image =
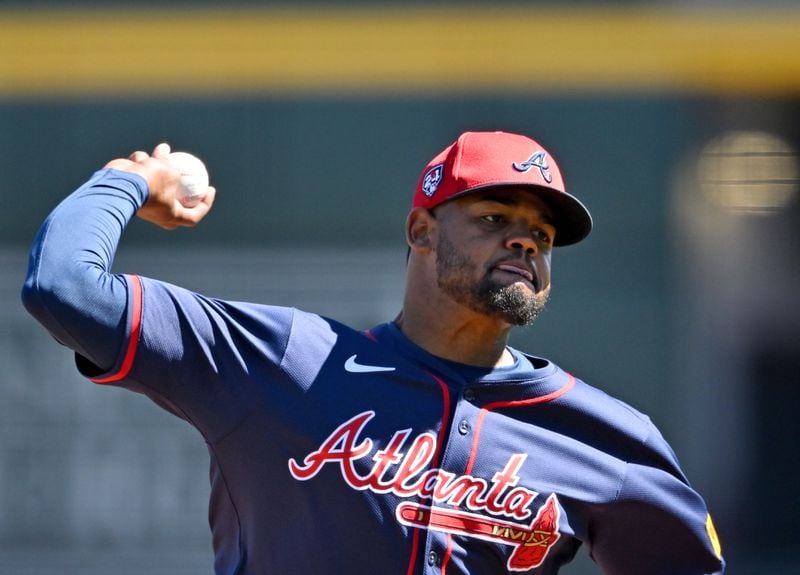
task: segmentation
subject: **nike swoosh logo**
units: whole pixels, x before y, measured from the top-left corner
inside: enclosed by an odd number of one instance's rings
[[[375,366],[375,365],[360,364],[356,362],[356,354],[347,359],[344,366],[346,371],[353,373],[389,372],[396,371],[394,367]]]

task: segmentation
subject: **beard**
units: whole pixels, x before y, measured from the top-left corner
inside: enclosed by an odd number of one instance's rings
[[[439,238],[436,255],[437,281],[439,288],[458,303],[473,311],[492,317],[498,317],[510,324],[519,326],[530,325],[542,312],[548,299],[550,291],[550,286],[537,293],[532,293],[524,287],[518,284],[504,285],[496,281],[486,272],[476,283],[475,278],[478,267],[448,239],[443,233]]]

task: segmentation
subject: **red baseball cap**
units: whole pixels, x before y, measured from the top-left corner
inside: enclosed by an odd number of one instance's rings
[[[545,201],[552,213],[556,230],[554,246],[562,246],[574,244],[585,238],[592,230],[592,218],[586,207],[576,198],[566,192],[561,173],[552,156],[537,142],[525,136],[503,132],[464,132],[459,138],[430,161],[422,173],[416,188],[412,206],[430,209],[448,200],[486,188],[504,186],[525,187]]]

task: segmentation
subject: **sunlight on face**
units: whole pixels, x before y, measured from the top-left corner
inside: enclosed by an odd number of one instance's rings
[[[536,319],[544,308],[550,293],[549,286],[537,293],[517,283],[505,285],[492,278],[489,273],[481,268],[451,242],[443,229],[436,247],[437,282],[440,289],[455,301],[473,311],[492,317],[498,317],[513,325],[529,325]]]

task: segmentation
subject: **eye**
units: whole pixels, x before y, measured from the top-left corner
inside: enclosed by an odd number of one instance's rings
[[[545,230],[541,229],[536,229],[532,231],[533,236],[541,242],[547,245],[552,245],[553,239],[550,233]]]
[[[481,220],[491,223],[502,223],[506,220],[502,215],[496,214],[487,214],[481,216]]]

